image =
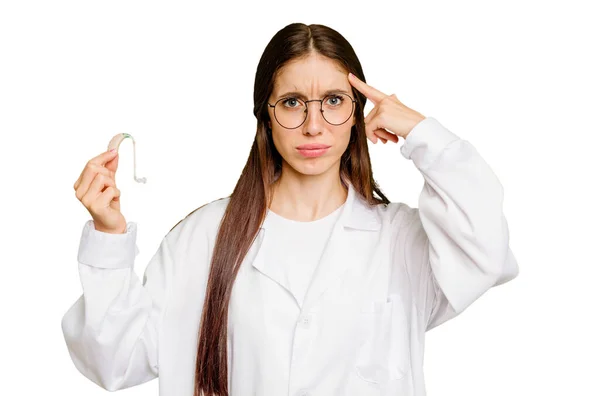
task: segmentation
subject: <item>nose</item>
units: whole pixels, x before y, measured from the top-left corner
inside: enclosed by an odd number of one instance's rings
[[[306,102],[307,109],[305,110],[308,112],[307,117],[304,124],[304,132],[308,134],[315,135],[321,133],[324,127],[325,121],[321,111],[321,102],[317,100]]]

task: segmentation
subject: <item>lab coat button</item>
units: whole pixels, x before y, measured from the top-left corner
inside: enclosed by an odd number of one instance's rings
[[[301,389],[303,390],[299,390],[296,394],[296,396],[309,396],[311,395],[309,391],[305,389]]]
[[[299,325],[306,328],[310,326],[311,320],[310,316],[306,315],[301,315],[298,322],[299,322]]]

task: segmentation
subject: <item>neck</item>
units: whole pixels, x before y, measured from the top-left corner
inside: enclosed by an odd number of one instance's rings
[[[282,217],[298,221],[314,221],[324,217],[343,205],[347,197],[347,191],[340,179],[339,170],[334,167],[331,171],[318,175],[306,175],[287,171],[283,169],[280,177],[274,185],[273,199],[269,209]]]

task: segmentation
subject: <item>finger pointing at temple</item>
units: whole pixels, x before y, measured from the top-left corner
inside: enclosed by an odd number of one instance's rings
[[[357,90],[365,95],[369,100],[375,104],[378,104],[381,100],[387,96],[383,93],[373,87],[370,86],[351,73],[350,72],[348,78],[350,82]]]

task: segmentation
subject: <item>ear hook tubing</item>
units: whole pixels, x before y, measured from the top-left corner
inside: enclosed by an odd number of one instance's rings
[[[108,146],[108,150],[115,148],[118,150],[121,143],[124,139],[129,138],[132,140],[133,144],[134,171],[134,180],[139,183],[146,183],[147,179],[144,177],[138,178],[136,171],[137,166],[136,165],[136,143],[134,137],[127,133],[117,133],[110,141]]]

